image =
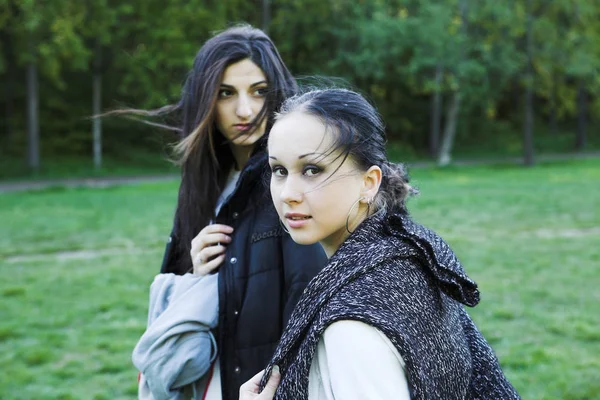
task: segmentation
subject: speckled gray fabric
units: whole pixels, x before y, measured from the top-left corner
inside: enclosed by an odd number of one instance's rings
[[[385,333],[398,350],[406,363],[406,370],[412,399],[422,400],[443,399],[520,399],[519,395],[505,377],[493,352],[464,309],[462,305],[474,306],[480,301],[476,283],[468,278],[452,250],[438,235],[411,220],[407,215],[376,215],[363,222],[333,256],[327,266],[314,278],[306,289],[293,314],[263,379],[263,385],[273,365],[280,365],[282,379],[275,399],[286,400],[307,399],[309,369],[319,340],[326,327],[337,320],[357,320],[370,324]]]

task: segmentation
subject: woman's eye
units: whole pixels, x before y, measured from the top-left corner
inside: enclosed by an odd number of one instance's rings
[[[266,87],[260,87],[262,88],[258,88],[254,91],[254,95],[260,97],[265,97],[267,94],[268,88]]]
[[[309,176],[309,177],[314,176],[321,172],[320,168],[313,166],[309,166],[304,169],[304,175]]]
[[[274,176],[280,177],[285,176],[287,175],[287,171],[283,168],[279,166],[275,166],[271,168],[271,171]]]
[[[233,94],[231,90],[227,89],[221,89],[218,94],[219,98],[225,98],[229,97]]]

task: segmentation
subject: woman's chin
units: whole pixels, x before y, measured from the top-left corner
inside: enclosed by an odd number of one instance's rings
[[[294,230],[290,230],[290,235],[293,241],[298,244],[303,245],[311,245],[316,243],[319,241],[318,238],[316,238],[301,232],[295,232]]]

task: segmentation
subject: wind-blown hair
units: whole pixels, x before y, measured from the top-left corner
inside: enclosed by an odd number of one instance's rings
[[[224,187],[229,172],[235,162],[229,143],[216,127],[216,104],[225,69],[229,66],[248,58],[263,71],[267,80],[267,92],[264,106],[251,124],[255,130],[263,119],[267,118],[265,135],[256,145],[255,152],[265,148],[266,136],[274,121],[274,115],[284,100],[296,92],[297,83],[283,62],[272,40],[261,30],[245,25],[240,25],[223,31],[212,37],[199,50],[183,87],[179,103],[151,111],[137,110],[121,110],[109,114],[134,114],[150,117],[175,115],[178,121],[177,126],[173,127],[151,122],[150,124],[176,130],[180,133],[180,142],[174,146],[182,171],[182,175],[174,224],[177,237],[175,264],[169,272],[183,274],[191,269],[192,263],[189,255],[192,239],[215,218],[214,213],[217,201]]]
[[[378,166],[382,171],[382,181],[377,195],[374,200],[373,211],[388,210],[394,212],[407,213],[406,204],[406,198],[417,191],[408,184],[409,178],[405,168],[402,164],[388,162],[387,158],[385,128],[384,124],[377,110],[362,96],[354,91],[343,89],[323,89],[309,91],[289,98],[285,101],[276,117],[277,120],[293,112],[301,112],[318,118],[326,125],[326,131],[334,135],[333,143],[325,154],[330,154],[339,151],[339,157],[344,161],[348,159],[354,162],[361,170],[366,171],[372,166]]]

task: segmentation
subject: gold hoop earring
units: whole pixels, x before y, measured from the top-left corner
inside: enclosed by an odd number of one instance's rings
[[[354,202],[351,208],[348,213],[346,221],[346,229],[349,234],[351,234],[354,232],[349,230],[349,219],[352,212],[356,205],[360,203],[360,201],[365,200],[365,197],[361,197],[356,201]],[[367,202],[368,209],[367,210],[367,217],[369,216],[370,212],[370,208],[372,201],[372,199],[368,199]]]
[[[285,226],[281,220],[282,219],[278,219],[282,229],[287,233],[289,234],[289,232],[285,227]]]

